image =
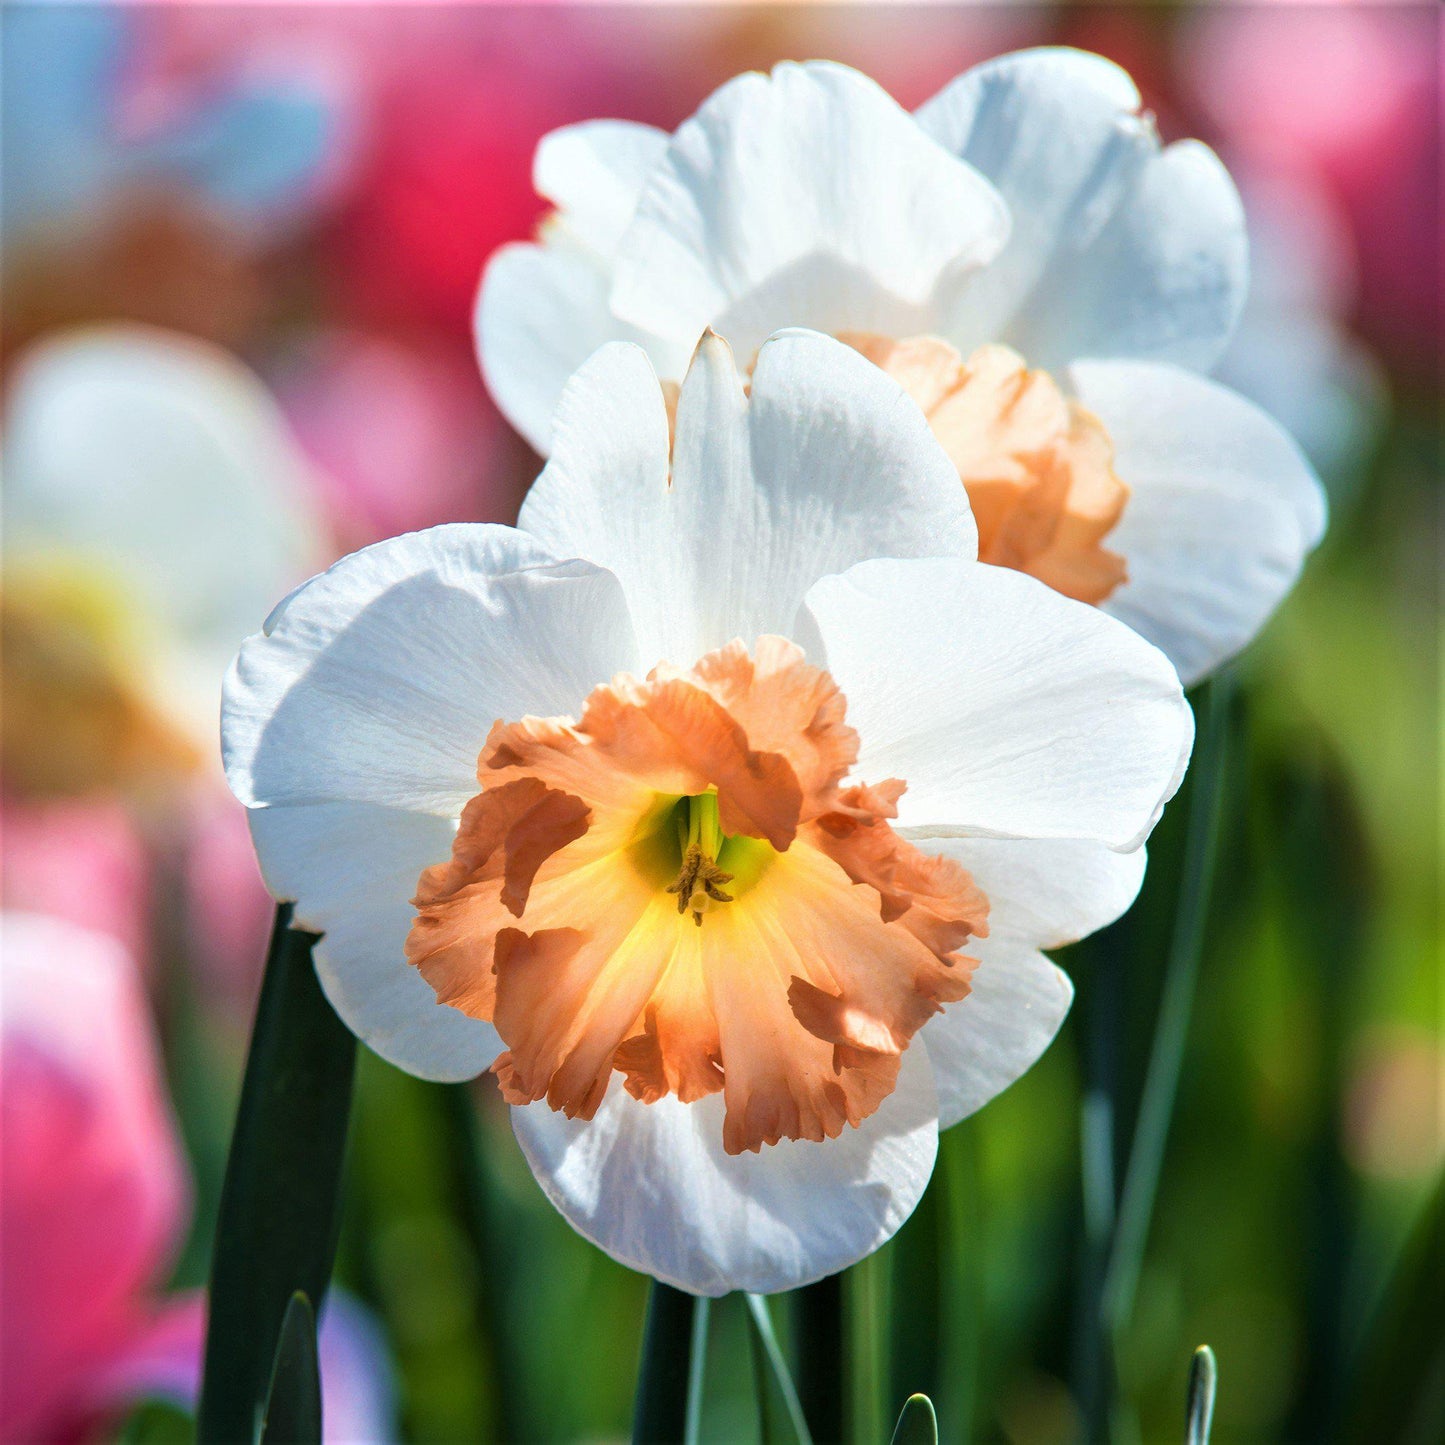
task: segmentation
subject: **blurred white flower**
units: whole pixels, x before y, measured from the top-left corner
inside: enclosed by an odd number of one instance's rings
[[[1323,493],[1290,436],[1248,401],[1202,376],[1226,347],[1245,300],[1247,251],[1240,197],[1215,155],[1194,141],[1162,148],[1131,79],[1111,62],[1079,51],[1044,49],[1008,55],[967,71],[911,116],[861,73],[823,61],[743,75],[723,86],[672,136],[648,126],[605,120],[567,127],[542,139],[533,171],[537,189],[557,207],[538,244],[506,246],[490,260],[477,305],[481,362],[499,406],[540,451],[554,445],[548,419],[568,375],[606,339],[642,343],[665,380],[677,380],[703,327],[716,327],[746,363],[763,337],[780,325],[804,325],[847,338],[895,374],[927,412],[975,500],[982,558],[1032,571],[1069,595],[1097,602],[1163,648],[1190,682],[1245,646],[1284,595],[1324,529]]]
[[[671,415],[652,365],[634,345],[604,347],[567,387],[552,430],[554,455],[524,504],[519,529],[458,524],[375,544],[296,591],[244,647],[228,680],[222,733],[229,781],[246,806],[268,885],[315,932],[318,975],[340,1015],[377,1053],[425,1078],[497,1072],[524,1152],[548,1195],[575,1227],[623,1262],[698,1293],[785,1289],[841,1269],[887,1240],[917,1203],[933,1166],[937,1132],[975,1110],[1033,1064],[1067,1012],[1071,986],[1041,951],[1099,928],[1130,904],[1143,872],[1142,842],[1183,774],[1193,723],[1169,661],[1122,625],[1015,572],[976,563],[972,514],[953,467],[897,384],[847,346],[796,330],[764,344],[746,391],[725,342],[704,338]]]
[[[10,382],[5,419],[5,769],[21,791],[78,792],[214,756],[221,680],[237,645],[273,601],[325,559],[311,504],[307,472],[274,403],[257,378],[232,356],[203,342],[155,330],[117,326],[62,333],[23,355]]]

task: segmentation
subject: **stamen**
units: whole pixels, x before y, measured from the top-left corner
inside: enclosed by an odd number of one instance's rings
[[[684,847],[682,862],[676,880],[664,891],[677,895],[678,914],[691,913],[696,926],[701,926],[703,915],[718,903],[734,901],[732,895],[722,891],[722,885],[732,881],[734,875],[723,870],[717,865],[716,858],[726,840],[720,826],[716,791],[685,798],[678,814],[679,841]],[[687,817],[686,829],[683,825],[684,812]]]

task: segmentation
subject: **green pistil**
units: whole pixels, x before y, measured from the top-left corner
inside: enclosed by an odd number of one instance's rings
[[[666,891],[677,895],[678,914],[691,913],[695,925],[701,926],[703,915],[718,903],[732,902],[732,895],[722,891],[722,885],[732,881],[733,875],[718,868],[717,859],[727,838],[721,829],[716,791],[682,798],[676,817],[682,860],[678,875]]]

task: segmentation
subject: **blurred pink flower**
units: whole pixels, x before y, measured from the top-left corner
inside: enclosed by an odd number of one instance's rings
[[[148,851],[127,810],[115,801],[32,803],[10,799],[0,812],[0,874],[3,878],[3,907],[8,910],[47,914],[115,938],[137,959],[146,956],[153,872]]]
[[[163,1394],[187,1405],[197,1392],[204,1321],[203,1300],[196,1294],[165,1299],[158,1291],[186,1228],[189,1200],[186,1168],[163,1087],[151,1021],[132,956],[117,939],[57,918],[15,911],[0,918],[0,975],[3,979],[3,1027],[0,1036],[0,1272],[0,1439],[34,1441],[74,1440],[140,1397]],[[353,1304],[326,1309],[321,1341],[327,1439],[379,1441],[389,1436],[386,1362],[374,1330]]]
[[[0,1259],[4,1280],[0,1336],[0,1438],[33,1440],[60,1435],[119,1404],[108,1380],[134,1356],[166,1357],[152,1336],[169,1334],[153,1291],[183,1230],[188,1206],[188,1183],[161,1081],[146,1004],[132,959],[120,941],[55,918],[11,912],[3,919],[3,1138],[0,1142]]]
[[[1414,363],[1432,359],[1439,325],[1436,226],[1440,155],[1437,103],[1439,83],[1438,13],[1430,6],[1333,5],[1219,6],[1201,10],[1181,34],[1179,54],[1187,85],[1234,152],[1277,167],[1303,167],[1329,183],[1350,214],[1360,263],[1360,320],[1374,338],[1407,348]]]
[[[195,795],[184,861],[189,950],[204,984],[206,1006],[244,1024],[248,1019],[257,994],[275,907],[263,884],[243,810],[229,797],[209,789]]]
[[[293,430],[312,461],[324,506],[342,553],[403,532],[451,521],[512,521],[530,466],[485,393],[470,348],[357,332],[315,334],[298,347],[277,377],[281,400]]]

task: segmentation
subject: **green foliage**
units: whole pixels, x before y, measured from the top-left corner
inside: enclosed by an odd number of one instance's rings
[[[1205,1344],[1196,1350],[1191,1361],[1186,1402],[1186,1422],[1185,1445],[1209,1445],[1217,1383],[1217,1367],[1213,1351]]]
[[[209,1318],[198,1430],[200,1445],[235,1445],[255,1438],[284,1318],[297,1290],[320,1302],[329,1282],[339,1223],[338,1199],[356,1044],[323,995],[311,959],[312,937],[289,928],[289,907],[278,910],[258,1008],[222,1197],[213,1257]]]
[[[315,1314],[307,1297],[302,1291],[296,1291],[288,1303],[281,1326],[260,1432],[260,1445],[320,1445],[322,1428],[322,1401]]]
[[[923,1394],[913,1394],[904,1404],[891,1438],[891,1445],[938,1445],[939,1438],[937,1417],[932,1403],[928,1396]]]

